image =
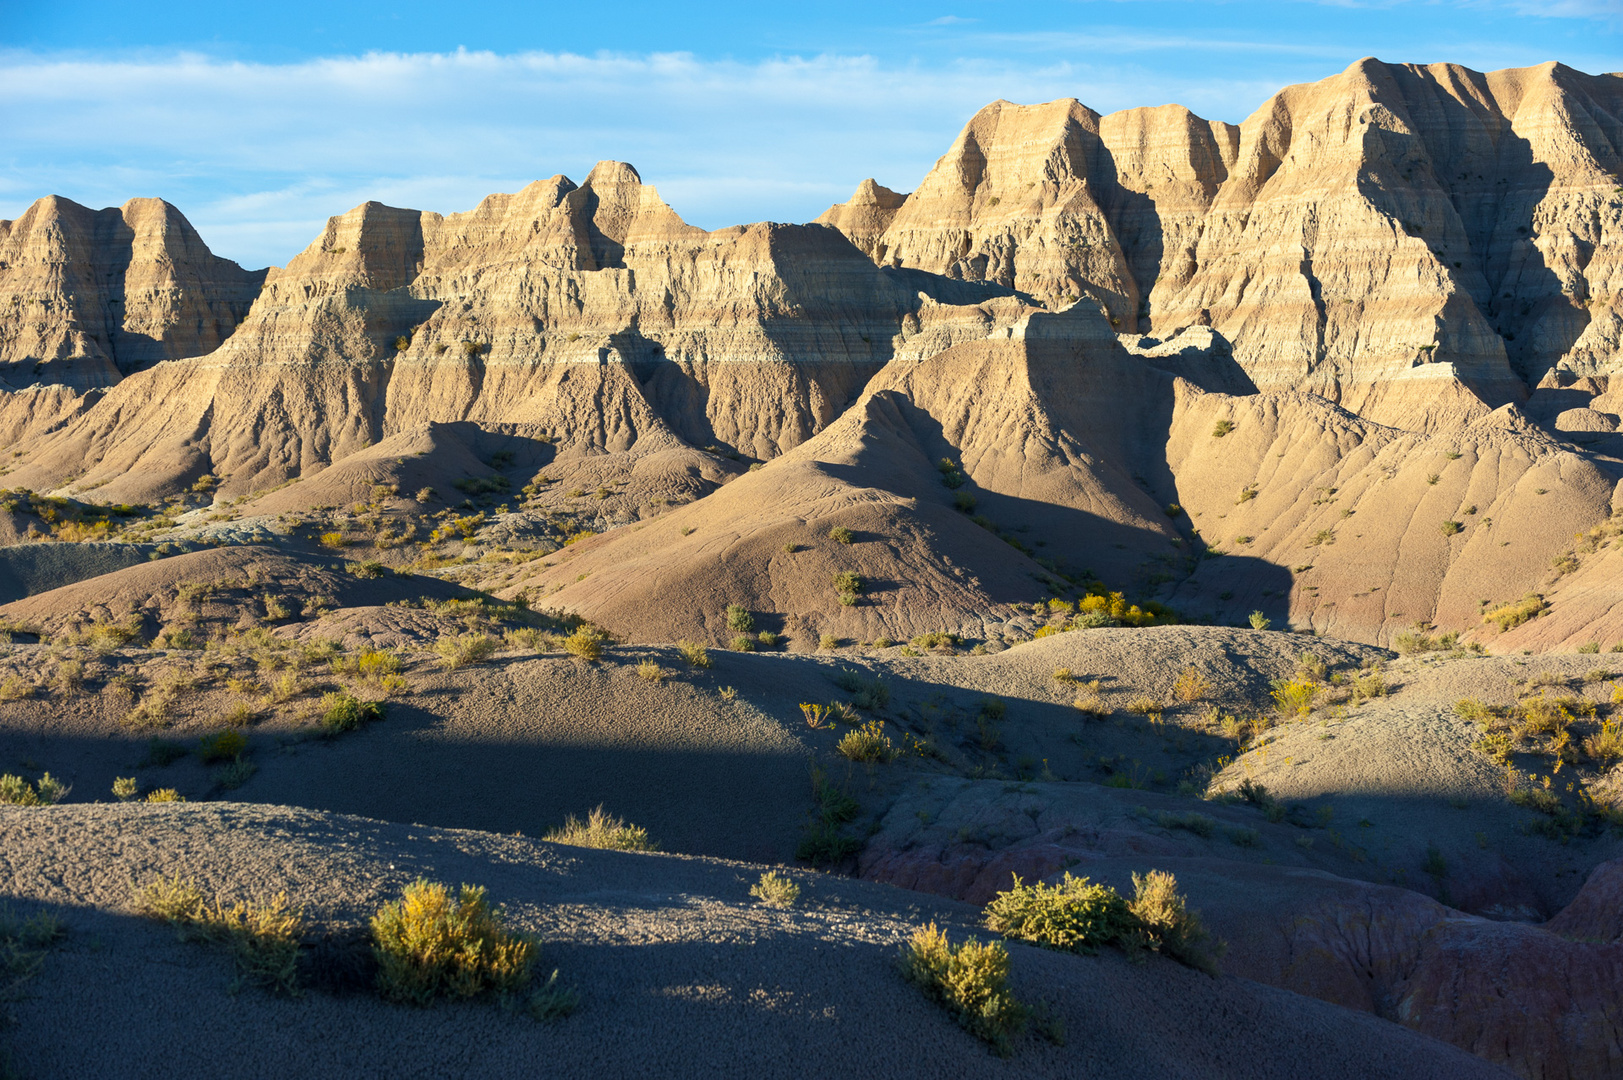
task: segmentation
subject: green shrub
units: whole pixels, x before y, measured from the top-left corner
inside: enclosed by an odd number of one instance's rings
[[[1306,715],[1311,711],[1313,702],[1320,688],[1318,684],[1310,680],[1296,679],[1274,679],[1272,683],[1271,696],[1274,702],[1276,711],[1283,717]]]
[[[1248,620],[1252,629],[1261,631],[1269,629],[1271,625],[1271,620],[1265,616],[1261,610],[1254,610],[1250,615]]]
[[[148,803],[178,803],[187,801],[175,788],[161,788],[148,793],[144,801]]]
[[[799,885],[790,878],[773,871],[766,871],[761,876],[757,884],[751,887],[750,895],[769,907],[790,908],[798,901],[801,890]]]
[[[983,943],[972,938],[954,947],[934,923],[915,932],[902,949],[900,962],[903,976],[948,1011],[961,1026],[1005,1056],[1011,1052],[1013,1040],[1025,1029],[1029,1011],[1016,1000],[1008,986],[1010,965],[1006,949],[1000,942]]]
[[[728,629],[740,633],[746,633],[752,631],[755,625],[753,615],[741,605],[734,604],[728,606],[726,610],[726,621]]]
[[[571,814],[560,828],[551,831],[542,838],[547,841],[575,846],[624,851],[657,851],[659,846],[650,840],[646,829],[629,823],[618,817],[607,814],[601,804],[589,812],[585,823]]]
[[[1449,520],[1442,523],[1441,528],[1443,535],[1448,536],[1453,536],[1463,531],[1464,527],[1463,523],[1457,521]]]
[[[1082,953],[1095,952],[1100,946],[1129,944],[1139,929],[1126,900],[1108,886],[1091,884],[1087,878],[1076,878],[1067,872],[1060,883],[1051,885],[1039,882],[1026,886],[1015,876],[1013,888],[999,893],[985,908],[984,917],[986,927],[1006,937],[1030,941],[1050,948]]]
[[[463,634],[443,636],[435,642],[434,651],[439,657],[442,668],[452,670],[484,661],[498,651],[502,641],[493,635],[481,632],[471,632]]]
[[[508,995],[526,988],[539,948],[530,938],[506,930],[500,912],[489,907],[484,888],[464,884],[455,899],[446,885],[419,879],[405,889],[401,899],[384,905],[371,920],[373,951],[378,964],[377,990],[385,1000],[426,1007],[439,997],[469,998],[488,992]]]
[[[340,692],[331,692],[323,695],[321,703],[322,712],[321,725],[325,732],[335,735],[355,730],[369,722],[383,719],[385,709],[383,702],[363,701],[351,694]]]
[[[1064,951],[1090,953],[1107,944],[1132,953],[1143,948],[1155,949],[1180,962],[1215,975],[1215,959],[1207,946],[1208,936],[1197,914],[1188,911],[1172,874],[1152,870],[1146,875],[1132,874],[1136,896],[1130,902],[1108,886],[1094,884],[1066,873],[1060,883],[1023,885],[1017,875],[1012,888],[997,895],[984,911],[985,925],[996,933]]]
[[[662,666],[652,660],[643,660],[635,668],[637,675],[645,681],[659,683],[665,678],[666,673]]]
[[[238,757],[212,773],[213,780],[224,790],[236,790],[244,784],[257,772],[258,766],[253,761]]]
[[[67,795],[71,788],[45,772],[37,783],[31,783],[22,776],[11,774],[0,776],[0,803],[28,807],[41,807],[55,804]]]
[[[1216,422],[1212,433],[1212,437],[1217,438],[1221,438],[1232,432],[1235,428],[1234,423],[1227,419],[1223,419]]]
[[[694,668],[707,669],[711,667],[712,663],[707,650],[703,644],[684,639],[676,643],[678,650],[689,665]]]
[[[731,650],[741,652],[749,652],[754,651],[756,644],[756,640],[747,635],[741,634],[734,637],[731,642]]]
[[[1490,610],[1483,617],[1483,623],[1491,622],[1497,624],[1502,632],[1512,629],[1538,616],[1546,607],[1543,597],[1537,594],[1529,593],[1522,600]]]
[[[854,541],[854,534],[847,528],[840,526],[836,526],[830,529],[829,536],[832,540],[843,545],[851,545]]]
[[[957,635],[940,631],[923,633],[915,637],[911,643],[914,647],[921,648],[949,650],[960,643]]]
[[[1209,947],[1210,937],[1197,913],[1188,911],[1184,897],[1178,893],[1176,879],[1171,873],[1153,870],[1144,875],[1131,874],[1136,896],[1128,907],[1149,938],[1149,945],[1176,961],[1215,976],[1217,972],[1216,953],[1222,950]]]
[[[171,924],[183,940],[225,945],[233,957],[238,975],[232,990],[248,985],[260,986],[288,996],[299,996],[297,953],[305,929],[302,909],[292,908],[284,892],[260,901],[235,901],[228,906],[219,897],[210,903],[192,880],[182,880],[178,875],[172,879],[156,878],[134,892],[134,907],[139,914]]]
[[[239,731],[233,729],[200,738],[198,752],[202,761],[206,764],[232,760],[240,756],[247,749],[247,738]]]
[[[835,684],[852,695],[852,704],[861,709],[874,711],[885,708],[888,704],[890,696],[889,686],[880,678],[866,678],[851,669],[842,669],[835,677]]]
[[[829,651],[838,649],[841,644],[841,639],[834,635],[830,634],[822,634],[819,639],[819,650]]]
[[[137,798],[139,794],[139,783],[135,777],[116,777],[111,790],[114,795],[120,802],[129,802]]]
[[[883,722],[871,721],[852,731],[846,733],[837,743],[836,748],[847,759],[858,762],[890,762],[896,755],[896,750],[884,730]]]
[[[601,659],[606,644],[611,640],[607,632],[589,623],[582,623],[569,635],[563,639],[563,646],[566,651],[580,659],[592,662]]]

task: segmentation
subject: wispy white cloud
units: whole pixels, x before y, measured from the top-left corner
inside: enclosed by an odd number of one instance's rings
[[[970,18],[953,15],[945,15],[928,21],[925,25],[932,26],[949,26],[971,24],[981,22],[976,18]]]

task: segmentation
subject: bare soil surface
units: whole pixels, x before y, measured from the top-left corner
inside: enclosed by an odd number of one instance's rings
[[[0,895],[63,911],[69,933],[12,1011],[16,1021],[4,1035],[15,1061],[40,1080],[91,1075],[163,1077],[528,1075],[543,1061],[559,1075],[776,1076],[838,1075],[853,1066],[888,1076],[1326,1077],[1487,1077],[1511,1075],[1482,1060],[1374,1017],[1233,977],[1213,979],[1154,956],[1135,964],[1116,954],[1083,957],[1012,945],[1013,988],[1029,1001],[1045,1001],[1067,1031],[1063,1047],[1027,1034],[1007,1061],[994,1057],[898,975],[895,949],[916,926],[935,920],[957,940],[977,921],[975,908],[884,886],[800,872],[802,899],[791,911],[763,908],[747,895],[758,867],[705,859],[570,849],[522,838],[408,826],[309,811],[222,803],[208,806],[66,806],[51,812],[0,809],[8,840]],[[130,884],[178,873],[233,898],[285,889],[321,927],[353,926],[415,877],[485,884],[516,927],[540,935],[543,964],[580,993],[580,1008],[565,1020],[543,1024],[482,1001],[410,1011],[360,993],[337,997],[316,990],[289,1001],[250,988],[230,996],[230,959],[131,913]]]

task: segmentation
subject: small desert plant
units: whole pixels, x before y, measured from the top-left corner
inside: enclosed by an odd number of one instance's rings
[[[1483,621],[1497,624],[1501,631],[1508,631],[1538,616],[1546,607],[1543,597],[1529,592],[1522,600],[1490,610],[1483,617]]]
[[[64,696],[73,696],[83,691],[85,687],[84,670],[83,664],[78,661],[66,660],[59,663],[52,681],[58,692]]]
[[[829,537],[836,542],[845,545],[851,545],[854,541],[854,535],[852,531],[842,526],[834,526],[829,533]]]
[[[247,749],[247,739],[239,730],[229,729],[200,739],[198,750],[201,760],[206,764],[233,760],[239,756]]]
[[[836,684],[852,695],[852,704],[861,709],[872,711],[885,708],[889,704],[890,693],[889,686],[880,678],[868,679],[849,669],[843,669],[835,678]]]
[[[37,783],[31,783],[22,776],[11,774],[0,776],[0,804],[33,807],[49,806],[59,802],[69,792],[70,787],[63,784],[46,771]]]
[[[1227,419],[1217,421],[1212,432],[1212,437],[1217,438],[1221,438],[1232,432],[1235,428],[1233,422]]]
[[[420,504],[425,504],[437,498],[436,493],[432,487],[423,487],[418,490],[413,498]]]
[[[1261,631],[1269,629],[1271,625],[1271,620],[1260,610],[1254,610],[1250,615],[1248,620],[1252,629]]]
[[[565,650],[580,659],[590,662],[600,660],[603,654],[605,645],[610,641],[609,635],[601,629],[588,623],[583,623],[562,641]]]
[[[771,649],[776,648],[780,641],[779,635],[773,631],[763,630],[757,633],[756,638],[757,643],[763,648]]]
[[[0,701],[16,701],[25,700],[33,696],[35,688],[32,684],[18,675],[13,674],[0,683]]]
[[[1217,972],[1215,950],[1208,948],[1209,935],[1197,913],[1188,911],[1184,897],[1178,892],[1176,879],[1170,872],[1152,870],[1144,875],[1132,873],[1135,895],[1128,908],[1149,937],[1151,946],[1172,959],[1215,976]]]
[[[750,890],[750,895],[769,907],[790,908],[798,901],[801,890],[799,885],[789,877],[773,871],[767,871],[762,874],[757,884],[753,885]]]
[[[223,790],[235,790],[247,782],[258,770],[258,766],[253,761],[239,757],[227,763],[212,774],[213,779]]]
[[[705,645],[685,639],[677,642],[677,647],[684,659],[692,668],[708,669],[713,665]]]
[[[912,641],[912,645],[921,649],[930,649],[951,651],[959,642],[957,635],[941,631],[935,631],[918,635]]]
[[[1010,964],[1006,949],[1000,942],[983,943],[972,938],[954,947],[934,923],[915,932],[901,950],[902,975],[945,1009],[969,1032],[987,1042],[1003,1056],[1011,1052],[1013,1039],[1025,1028],[1029,1011],[1016,1000],[1008,986]]]
[[[398,674],[402,669],[402,662],[398,654],[392,651],[364,647],[354,658],[349,667],[360,679],[368,681],[378,681],[387,676]]]
[[[876,720],[867,723],[843,736],[836,745],[836,749],[849,760],[859,762],[888,762],[896,756],[897,751],[884,731],[883,723]]]
[[[750,652],[755,650],[756,643],[755,639],[746,634],[740,634],[733,637],[731,641],[730,646],[733,651],[744,652]]]
[[[1604,722],[1600,731],[1585,738],[1582,745],[1585,752],[1592,758],[1604,765],[1616,760],[1623,759],[1623,729],[1620,729],[1618,720],[1614,718]]]
[[[650,660],[644,660],[639,663],[635,669],[638,676],[645,681],[659,683],[665,678],[666,672],[657,662]]]
[[[1464,524],[1458,521],[1449,520],[1442,523],[1441,528],[1443,535],[1448,536],[1456,535],[1464,530]]]
[[[1203,701],[1211,696],[1213,689],[1211,681],[1194,667],[1189,667],[1183,671],[1173,685],[1173,694],[1180,702],[1193,703]]]
[[[150,791],[144,801],[148,803],[178,803],[187,801],[184,797],[180,795],[176,789],[170,788],[163,788]]]
[[[999,893],[985,908],[985,926],[997,933],[1064,951],[1090,953],[1105,945],[1129,943],[1139,929],[1126,900],[1108,886],[1091,884],[1087,878],[1076,878],[1067,872],[1059,883],[1023,885],[1017,875],[1012,888]]]
[[[501,645],[500,639],[491,634],[480,632],[470,632],[464,634],[443,636],[435,642],[434,651],[439,657],[442,668],[452,670],[484,661],[494,654]]]
[[[135,800],[139,795],[139,783],[135,777],[116,777],[112,787],[112,794],[121,802],[129,802]]]
[[[532,939],[505,929],[500,911],[490,908],[484,888],[464,884],[455,898],[446,885],[420,879],[405,888],[401,900],[385,904],[371,920],[373,951],[378,964],[377,990],[385,1000],[423,1007],[440,997],[469,998],[491,991],[504,995],[523,990],[529,983],[538,948]]]
[[[832,634],[822,634],[819,639],[819,649],[826,651],[834,650],[839,648],[842,640]]]
[[[297,954],[304,929],[303,910],[291,907],[285,892],[260,901],[237,901],[227,906],[220,898],[209,903],[194,882],[176,877],[172,879],[157,878],[135,891],[134,905],[138,913],[171,924],[183,940],[207,942],[227,946],[238,970],[235,986],[258,985],[289,996],[299,995]]]
[[[542,838],[547,841],[574,846],[626,851],[657,851],[659,846],[650,840],[646,829],[629,823],[618,817],[608,814],[601,804],[589,812],[584,823],[571,814],[562,826],[549,832]]]
[[[1316,682],[1303,679],[1277,679],[1272,682],[1271,696],[1277,712],[1284,718],[1311,713],[1313,702],[1320,688]]]
[[[341,549],[347,545],[347,540],[341,533],[334,531],[321,533],[317,542],[324,547],[332,549]]]
[[[740,633],[746,633],[754,630],[754,617],[747,609],[740,605],[734,604],[728,606],[726,610],[726,624],[728,629]]]
[[[369,722],[383,719],[385,706],[381,702],[361,700],[351,694],[340,692],[331,692],[323,695],[321,703],[321,725],[325,732],[334,735],[355,730]]]
[[[1066,873],[1060,883],[1024,885],[1016,875],[1012,889],[999,893],[985,909],[985,925],[994,932],[1064,951],[1090,953],[1107,944],[1133,953],[1143,948],[1157,949],[1178,962],[1215,974],[1215,961],[1206,947],[1208,936],[1197,915],[1187,911],[1172,874],[1153,870],[1148,875],[1133,874],[1135,896],[1130,902],[1113,889]]]

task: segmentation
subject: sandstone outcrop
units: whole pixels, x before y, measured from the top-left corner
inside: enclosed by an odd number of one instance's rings
[[[1619,186],[1623,90],[1615,76],[1587,76],[1558,64],[1481,74],[1455,65],[1398,65],[1365,58],[1329,80],[1282,89],[1238,128],[1204,121],[1175,105],[1100,116],[1074,100],[1022,107],[998,101],[977,114],[872,246],[878,262],[1010,285],[1052,305],[1086,294],[1104,306],[1119,330],[1167,337],[1182,327],[1211,325],[1233,344],[1236,359],[1258,387],[1308,389],[1363,413],[1375,388],[1411,369],[1438,363],[1491,407],[1519,398],[1553,366],[1581,375],[1606,374],[1616,362],[1623,319],[1615,309],[1623,201]],[[857,234],[872,227],[855,200],[822,218]]]
[[[38,199],[19,219],[0,223],[0,390],[39,384],[61,384],[80,391],[115,384],[123,375],[167,359],[201,355],[217,349],[242,321],[265,276],[265,271],[244,271],[236,263],[214,256],[180,212],[161,199],[133,199],[118,208],[93,211],[62,197]]]

